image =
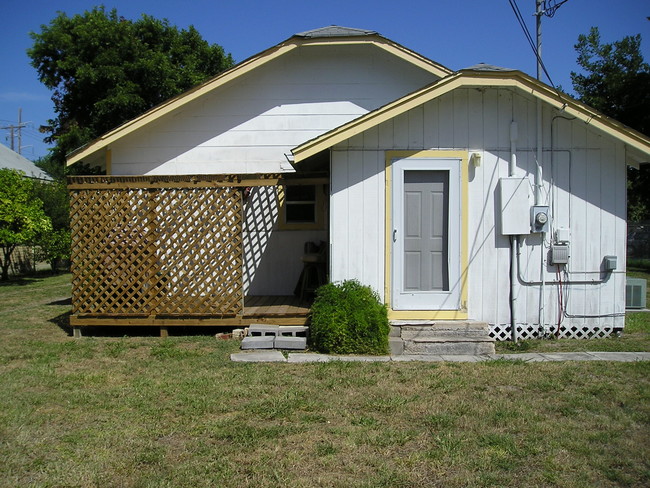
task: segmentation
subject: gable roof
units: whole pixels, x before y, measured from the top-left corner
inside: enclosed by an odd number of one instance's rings
[[[28,177],[46,180],[52,180],[49,176],[32,162],[21,155],[10,149],[2,144],[0,144],[0,168],[7,168],[22,171]]]
[[[437,81],[384,106],[379,108],[325,133],[292,149],[295,165],[309,157],[427,102],[459,88],[477,87],[511,87],[532,95],[553,106],[567,115],[572,116],[611,135],[625,144],[627,149],[626,162],[637,165],[642,162],[650,162],[650,138],[602,114],[582,103],[519,71],[481,64],[455,73]]]
[[[67,166],[72,165],[104,149],[110,144],[203,96],[233,81],[255,69],[301,46],[361,44],[373,45],[394,55],[439,77],[445,77],[453,72],[449,69],[372,31],[334,26],[330,26],[296,34],[284,41],[239,63],[230,69],[191,89],[151,109],[140,116],[127,122],[67,155]]]
[[[316,29],[295,34],[296,37],[312,38],[319,37],[341,37],[364,36],[378,34],[376,31],[367,30],[343,27],[341,26],[332,25],[330,26]]]

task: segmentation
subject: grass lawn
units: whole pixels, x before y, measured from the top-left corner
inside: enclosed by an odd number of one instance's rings
[[[66,327],[70,292],[69,275],[20,280],[0,287],[0,487],[418,487],[514,486],[609,487],[650,485],[650,362],[628,363],[589,362],[529,363],[515,360],[472,363],[368,363],[262,364],[231,363],[228,358],[239,344],[206,336],[144,337],[140,335],[70,338]],[[648,349],[649,328],[645,316],[639,316],[629,335],[638,334],[633,346]],[[554,350],[561,350],[563,341],[550,341]],[[610,341],[625,346],[625,336]],[[588,350],[598,341],[584,341]]]

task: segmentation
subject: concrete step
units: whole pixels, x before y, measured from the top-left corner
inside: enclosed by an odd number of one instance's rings
[[[404,354],[404,342],[401,338],[397,337],[393,337],[389,336],[389,349],[391,355],[400,355]]]
[[[404,354],[423,354],[446,355],[471,355],[494,354],[495,352],[494,341],[491,337],[479,336],[470,337],[468,336],[438,336],[404,341]]]
[[[401,325],[400,336],[405,340],[410,340],[418,338],[423,338],[441,336],[489,336],[489,325],[484,322],[462,321],[455,322],[447,321],[445,322],[438,322],[422,325]]]
[[[403,354],[465,355],[486,354],[495,354],[494,341],[489,335],[489,326],[486,322],[464,321],[433,321],[422,323],[408,323],[392,324],[395,328],[399,328],[399,335],[403,342]],[[396,335],[393,329],[391,335]]]

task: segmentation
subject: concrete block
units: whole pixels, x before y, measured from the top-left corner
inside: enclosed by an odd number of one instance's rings
[[[275,336],[248,336],[243,339],[241,345],[241,349],[274,349],[274,344]]]
[[[303,350],[307,348],[307,341],[306,337],[279,336],[274,339],[274,347],[277,349],[292,349]]]
[[[402,355],[404,352],[404,342],[401,338],[397,337],[389,337],[389,346],[390,354],[394,356],[397,355]]]
[[[401,337],[401,327],[391,325],[390,328],[389,333],[389,337]]]
[[[308,332],[309,328],[305,326],[279,326],[278,331],[278,335],[284,337],[306,337]]]
[[[278,335],[279,327],[278,325],[256,324],[251,324],[248,328],[247,333],[248,337],[266,336],[270,336],[274,337]]]

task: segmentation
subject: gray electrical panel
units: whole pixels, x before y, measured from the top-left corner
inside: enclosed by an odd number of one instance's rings
[[[530,228],[528,224],[528,214],[530,206],[529,199],[529,189],[530,185],[527,178],[507,177],[500,178],[499,188],[501,209],[501,235],[526,235],[530,233]]]

